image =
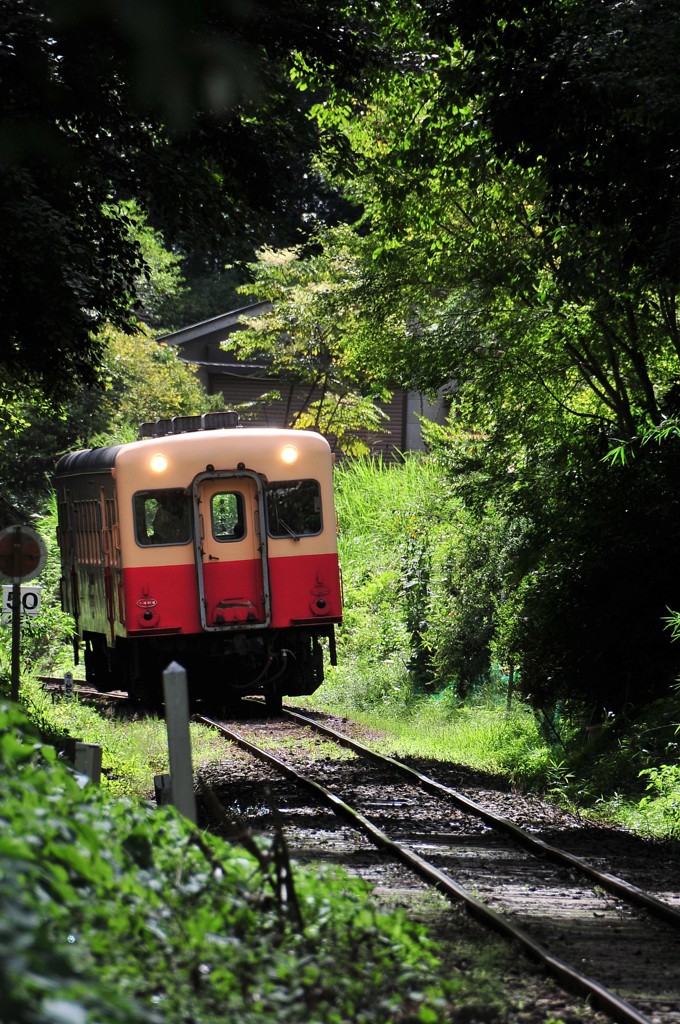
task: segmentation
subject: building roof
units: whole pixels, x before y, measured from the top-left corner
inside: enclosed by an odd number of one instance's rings
[[[207,384],[207,376],[213,370],[218,370],[222,374],[237,377],[266,377],[268,368],[266,363],[251,359],[240,361],[223,344],[233,334],[244,327],[244,320],[266,313],[272,309],[272,303],[267,300],[239,308],[209,319],[160,336],[156,340],[180,349],[180,359],[200,368],[204,380]]]
[[[273,305],[269,300],[248,305],[195,324],[191,325],[158,337],[158,341],[173,345],[181,346],[196,340],[209,341],[219,341],[229,336],[237,328],[244,317],[258,316],[271,310]]]
[[[263,315],[272,309],[272,303],[268,300],[250,304],[209,319],[160,336],[157,340],[178,348],[181,359],[196,366],[199,376],[210,394],[223,394],[226,408],[250,408],[256,411],[251,416],[253,424],[282,427],[288,424],[291,412],[295,412],[319,395],[309,395],[307,385],[279,379],[264,358],[239,361],[226,343],[232,334],[242,329],[249,318]],[[419,417],[437,418],[439,409],[423,407],[424,396],[394,388],[391,401],[376,403],[387,415],[385,430],[357,432],[367,437],[371,450],[388,453],[423,447]],[[271,391],[282,390],[285,385],[286,392],[277,397]],[[261,402],[266,393],[266,403]]]

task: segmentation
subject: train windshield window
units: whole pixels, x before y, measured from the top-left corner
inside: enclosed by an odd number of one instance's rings
[[[221,492],[213,495],[211,499],[211,517],[213,537],[219,542],[224,542],[241,539],[245,534],[245,525],[243,503],[243,497],[240,493],[230,492]]]
[[[188,543],[191,538],[190,498],[182,489],[166,489],[136,493],[133,499],[134,505],[136,536],[138,543],[145,546]]]
[[[322,529],[321,500],[319,482],[312,480],[293,481],[273,482],[267,486],[267,512],[269,535],[275,538],[290,537],[298,538],[302,536],[319,534]]]

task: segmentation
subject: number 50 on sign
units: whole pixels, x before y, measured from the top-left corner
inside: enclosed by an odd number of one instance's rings
[[[22,617],[27,616],[36,616],[39,612],[41,608],[41,592],[42,588],[38,586],[26,586],[22,585],[20,588],[20,594],[21,606],[20,613]],[[1,618],[2,624],[10,624],[12,619],[13,595],[13,589],[12,585],[3,585],[2,590],[2,605]]]

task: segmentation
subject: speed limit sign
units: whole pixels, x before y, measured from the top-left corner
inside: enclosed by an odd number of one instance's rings
[[[38,586],[28,586],[22,585],[20,589],[20,614],[22,618],[35,616],[41,611],[41,596],[42,588]],[[11,624],[13,605],[13,585],[2,585],[2,606],[1,619],[3,624]]]

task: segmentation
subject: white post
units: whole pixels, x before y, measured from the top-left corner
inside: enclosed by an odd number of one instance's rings
[[[89,777],[93,783],[100,784],[101,780],[102,754],[101,745],[79,741],[75,741],[75,753],[74,764],[76,771]]]
[[[186,671],[177,662],[172,662],[163,673],[163,682],[171,780],[172,802],[182,814],[195,824],[196,820],[196,811],[189,725],[189,708]]]

